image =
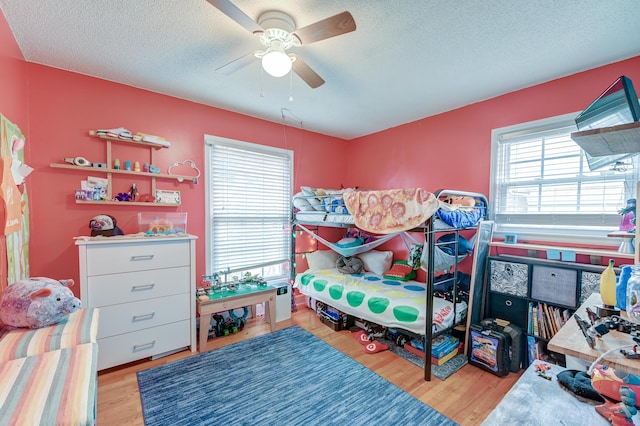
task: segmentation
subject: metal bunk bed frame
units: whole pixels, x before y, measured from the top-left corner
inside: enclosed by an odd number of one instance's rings
[[[428,268],[426,272],[426,311],[425,318],[433,318],[433,312],[435,253],[436,246],[454,244],[454,253],[458,252],[459,239],[461,231],[477,229],[477,224],[471,227],[438,229],[434,229],[433,222],[434,217],[432,215],[422,227],[413,229],[408,232],[422,232],[429,248],[428,259]],[[423,372],[425,381],[431,381],[432,366],[431,362],[432,338],[451,330],[463,322],[456,322],[458,265],[459,261],[457,257],[453,265],[453,277],[440,281],[442,284],[452,279],[453,283],[452,291],[453,295],[453,315],[454,320],[451,326],[439,331],[434,335],[432,321],[425,321],[425,330],[423,343],[425,356]],[[486,220],[488,216],[488,201],[484,195],[478,193],[441,189],[433,193],[437,198],[444,193],[459,196],[470,196],[476,198],[481,196],[484,203],[484,211],[481,218]],[[295,282],[296,270],[296,245],[296,231],[297,221],[292,213],[291,218],[292,241],[291,248],[291,285]],[[317,228],[322,227],[345,228],[355,228],[354,224],[324,223],[308,223],[304,224]],[[437,243],[436,233],[453,232],[455,236],[454,242]],[[466,309],[471,310],[471,299]],[[295,301],[291,304],[295,309]]]

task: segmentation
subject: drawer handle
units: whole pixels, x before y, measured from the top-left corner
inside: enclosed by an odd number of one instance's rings
[[[132,291],[137,291],[150,290],[154,288],[155,284],[156,283],[149,283],[151,284],[137,285],[132,286]]]
[[[143,350],[152,348],[155,344],[155,340],[152,341],[147,343],[146,343],[138,345],[134,345],[133,348],[133,352],[135,352]]]
[[[145,255],[133,256],[131,258],[132,261],[151,260],[155,257],[154,256],[153,254],[149,255]]]
[[[507,299],[505,302],[505,305],[509,307],[511,307],[513,305],[512,301]]]
[[[133,320],[134,322],[139,321],[151,319],[155,316],[155,312],[152,312],[152,313],[141,315],[135,315],[133,316]]]

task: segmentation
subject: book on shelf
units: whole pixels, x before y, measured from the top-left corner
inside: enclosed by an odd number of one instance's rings
[[[533,336],[527,336],[528,359],[530,365],[534,360],[538,359],[539,353],[538,355],[538,350],[536,342],[536,338]]]
[[[547,338],[547,331],[546,324],[544,316],[544,310],[541,304],[538,304],[537,307],[538,314],[539,332],[539,336],[545,339]]]
[[[536,335],[537,336],[539,335],[538,318],[537,305],[532,303],[531,302],[532,318],[532,334]]]

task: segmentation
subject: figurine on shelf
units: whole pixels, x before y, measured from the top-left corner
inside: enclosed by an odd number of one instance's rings
[[[135,183],[132,183],[132,185],[129,192],[131,199],[131,201],[136,201],[136,199],[138,192],[137,187]]]
[[[627,200],[626,206],[622,209],[617,212],[623,216],[623,218],[620,225],[619,230],[622,231],[635,232],[635,221],[636,201],[635,197]]]
[[[113,167],[115,170],[119,170],[121,167],[120,160],[115,158]]]
[[[141,169],[139,161],[136,161],[134,164],[134,171],[139,172],[141,171]]]
[[[118,193],[118,194],[115,198],[116,201],[121,201],[126,202],[131,201],[131,197],[129,193]]]
[[[131,171],[131,164],[130,160],[126,160],[125,165],[125,170],[130,171]]]

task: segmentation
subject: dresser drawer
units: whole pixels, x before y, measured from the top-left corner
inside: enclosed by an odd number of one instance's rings
[[[89,307],[101,307],[121,303],[131,302],[190,292],[190,267],[179,267],[155,270],[124,273],[107,275],[88,276],[88,285],[91,293],[87,296]]]
[[[190,299],[190,294],[183,294],[128,303],[113,305],[100,308],[100,321],[98,331],[98,338],[103,338],[115,335],[157,326],[172,322],[189,319],[190,313],[188,308]]]
[[[147,242],[126,243],[114,245],[92,245],[87,248],[87,275],[91,276],[157,269],[190,265],[190,254],[188,242],[180,241],[164,241],[160,244],[151,240]]]
[[[190,345],[190,319],[161,326],[129,333],[98,339],[98,371],[107,368],[181,348]],[[102,317],[101,323],[105,321]]]
[[[490,275],[489,286],[491,291],[503,293],[523,297],[527,297],[528,289],[528,273],[529,267],[527,264],[501,261],[490,259]]]

